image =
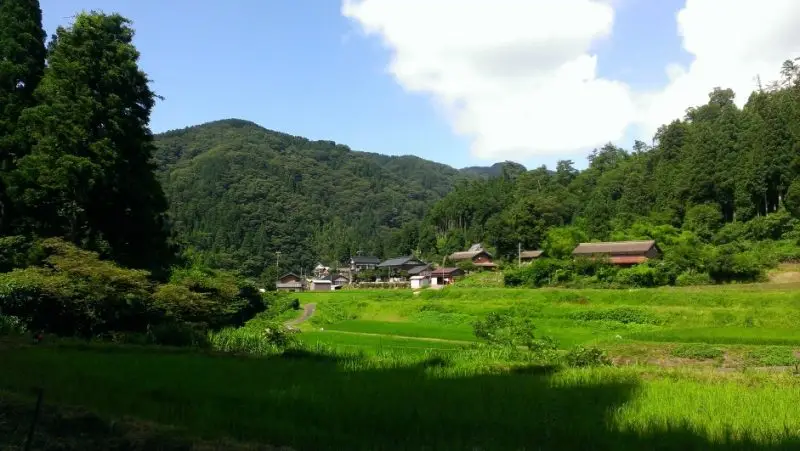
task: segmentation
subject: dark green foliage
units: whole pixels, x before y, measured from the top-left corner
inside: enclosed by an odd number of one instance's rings
[[[796,218],[800,218],[800,180],[795,180],[790,185],[786,195],[785,201],[785,205],[788,211]]]
[[[673,350],[671,354],[676,357],[678,357],[698,360],[709,359],[717,359],[723,357],[724,353],[723,351],[708,344],[700,343],[691,343],[689,344],[684,344],[677,347]]]
[[[591,347],[587,348],[583,346],[577,346],[569,351],[565,356],[565,360],[568,366],[573,367],[589,367],[610,365],[611,363],[610,359],[606,356],[605,352],[595,347]]]
[[[11,335],[21,335],[25,333],[27,329],[24,323],[18,318],[13,316],[9,316],[0,314],[0,336]]]
[[[791,348],[781,347],[761,347],[747,353],[747,363],[754,366],[790,366],[797,365],[800,361]]]
[[[8,190],[18,216],[14,226],[18,231],[46,236],[63,236],[72,242],[110,256],[128,266],[151,269],[162,269],[169,265],[171,253],[168,247],[164,213],[167,206],[162,190],[155,178],[152,165],[153,138],[147,126],[156,95],[148,87],[149,80],[137,65],[139,54],[132,43],[133,33],[128,20],[116,14],[81,13],[70,28],[59,28],[50,44],[47,69],[35,92],[36,105],[25,110],[21,119],[33,143],[31,151],[17,161],[17,167],[7,176]]]
[[[177,234],[201,256],[203,263],[214,267],[239,270],[247,276],[255,277],[276,264],[276,251],[281,251],[280,272],[310,270],[320,260],[335,267],[358,253],[387,257],[410,254],[418,249],[421,242],[429,243],[436,238],[416,221],[423,217],[432,204],[450,191],[456,180],[466,177],[450,167],[413,157],[393,157],[353,151],[346,146],[327,141],[313,141],[264,129],[252,123],[239,120],[226,120],[166,133],[157,137],[158,150],[155,154]]]
[[[27,134],[19,122],[20,116],[25,109],[34,105],[34,93],[43,74],[45,63],[45,33],[42,27],[42,14],[38,0],[0,0],[0,233],[6,232],[16,215],[6,193],[6,173],[13,168],[15,160],[27,153],[30,145]]]
[[[535,327],[529,318],[493,312],[487,315],[484,319],[476,321],[473,325],[474,335],[489,344],[499,346],[524,346],[531,351],[546,351],[555,349],[555,342],[549,337],[537,338],[534,333]]]
[[[621,307],[605,310],[588,310],[575,312],[569,316],[573,319],[584,321],[614,321],[626,324],[652,324],[657,325],[663,323],[663,320],[646,311],[630,307]]]
[[[719,206],[714,204],[695,205],[687,211],[683,228],[692,232],[701,238],[707,241],[711,239],[716,232],[723,226],[723,218]]]
[[[165,312],[169,321],[204,324],[215,330],[227,326],[241,326],[247,321],[266,309],[265,302],[256,287],[227,272],[200,268],[175,269],[168,283],[158,286],[153,295],[156,306]]]
[[[58,239],[49,239],[40,244],[47,256],[41,266],[32,266],[0,275],[0,309],[3,313],[20,318],[27,327],[63,335],[89,337],[110,331],[144,331],[149,323],[157,321],[160,315],[154,308],[150,293],[152,288],[146,272],[122,268],[111,262],[99,260],[96,254],[78,249]]]

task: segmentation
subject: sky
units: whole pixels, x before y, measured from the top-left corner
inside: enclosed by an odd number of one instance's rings
[[[713,87],[733,88],[741,107],[756,85],[756,74],[766,81],[777,79],[782,61],[800,56],[800,29],[794,22],[800,15],[800,0],[240,0],[196,2],[188,0],[41,0],[46,31],[52,35],[58,26],[68,26],[76,12],[94,10],[120,13],[133,21],[142,69],[147,72],[157,93],[165,98],[155,107],[150,125],[155,133],[226,118],[248,119],[266,128],[315,139],[336,141],[357,150],[396,155],[412,154],[460,168],[512,159],[531,168],[543,165],[553,168],[558,160],[570,159],[583,168],[591,150],[610,142],[629,149],[635,138],[650,143],[658,126],[682,117],[687,107],[704,103]]]

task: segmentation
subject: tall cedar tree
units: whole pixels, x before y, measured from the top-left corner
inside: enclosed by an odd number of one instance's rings
[[[21,113],[24,109],[33,105],[33,94],[43,74],[45,63],[45,33],[42,26],[42,14],[38,0],[0,0],[0,230],[2,234],[10,222],[11,209],[5,194],[5,174],[12,168],[14,159],[27,153],[26,134],[21,131],[18,122]]]
[[[75,243],[99,251],[125,265],[155,270],[168,265],[170,255],[165,224],[166,199],[154,175],[151,159],[154,148],[153,137],[148,125],[156,97],[149,87],[147,75],[138,68],[139,53],[132,43],[133,31],[125,17],[92,12],[79,14],[70,28],[59,27],[49,47],[48,68],[35,94],[38,105],[24,112],[21,122],[28,128],[35,143],[30,154],[19,160],[18,166],[10,176],[9,193],[26,219],[25,226],[28,232],[46,236],[64,236]]]

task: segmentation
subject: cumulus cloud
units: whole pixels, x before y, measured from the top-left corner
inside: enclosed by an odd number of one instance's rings
[[[430,94],[444,110],[455,131],[471,138],[473,155],[484,159],[523,158],[539,155],[549,155],[589,148],[622,137],[626,128],[635,118],[635,110],[628,87],[623,83],[597,77],[597,57],[591,53],[592,45],[612,32],[614,10],[609,1],[582,0],[344,0],[342,14],[356,21],[367,34],[378,36],[393,54],[389,71],[406,90]]]
[[[380,39],[393,55],[388,70],[405,90],[429,94],[442,108],[455,131],[471,139],[473,156],[485,159],[525,159],[536,156],[571,154],[623,138],[629,125],[637,125],[642,138],[649,141],[658,126],[683,116],[687,107],[705,103],[713,87],[733,88],[740,107],[756,87],[755,76],[760,75],[765,83],[777,78],[782,61],[800,55],[800,29],[795,23],[800,14],[800,0],[688,0],[676,16],[676,29],[685,51],[694,58],[687,67],[672,62],[663,66],[669,81],[665,87],[653,92],[632,92],[624,82],[599,77],[593,47],[613,31],[615,0],[343,0],[342,14],[356,22],[366,34]]]
[[[760,76],[764,84],[777,78],[782,62],[789,58],[800,56],[800,28],[796,24],[796,18],[800,16],[800,0],[688,0],[677,16],[677,30],[682,39],[683,48],[695,58],[687,68],[673,64],[666,66],[670,81],[666,87],[658,92],[641,95],[640,103],[643,107],[638,120],[642,126],[642,132],[650,136],[662,124],[678,118],[682,118],[687,107],[704,104],[708,99],[708,93],[715,87],[732,88],[737,96],[737,105],[742,106],[757,87],[756,76]]]

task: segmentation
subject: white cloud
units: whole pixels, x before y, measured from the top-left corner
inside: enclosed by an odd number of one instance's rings
[[[764,84],[777,78],[783,61],[800,55],[800,28],[796,24],[796,18],[800,16],[800,0],[688,0],[677,16],[677,28],[685,50],[694,56],[694,61],[686,68],[672,64],[667,67],[670,83],[661,91],[643,96],[642,102],[645,106],[639,117],[643,132],[651,136],[658,126],[677,118],[682,118],[687,107],[704,104],[708,99],[708,94],[714,87],[731,88],[737,95],[737,104],[742,106],[757,86],[755,76],[760,75]]]
[[[429,94],[444,110],[455,132],[471,138],[473,156],[484,159],[525,159],[535,156],[570,154],[623,138],[628,125],[638,124],[641,137],[648,141],[659,125],[683,116],[687,107],[706,103],[708,93],[716,86],[735,90],[740,107],[756,86],[755,75],[760,75],[765,83],[777,78],[782,61],[800,55],[800,28],[795,23],[800,14],[800,0],[688,0],[675,19],[684,48],[695,60],[687,67],[672,63],[664,65],[669,81],[666,87],[654,92],[632,92],[625,83],[597,77],[597,56],[592,53],[593,45],[611,34],[615,8],[627,1],[602,0],[343,0],[342,14],[359,24],[366,34],[379,37],[393,55],[388,70],[405,90]]]
[[[594,42],[610,35],[615,12],[609,1],[577,0],[344,0],[342,14],[360,24],[366,33],[379,36],[394,55],[388,70],[406,90],[429,93],[444,109],[455,131],[472,139],[472,154],[484,159],[524,158],[536,155],[550,155],[588,148],[621,138],[627,126],[634,120],[635,109],[627,85],[596,77],[597,58],[590,51]]]

